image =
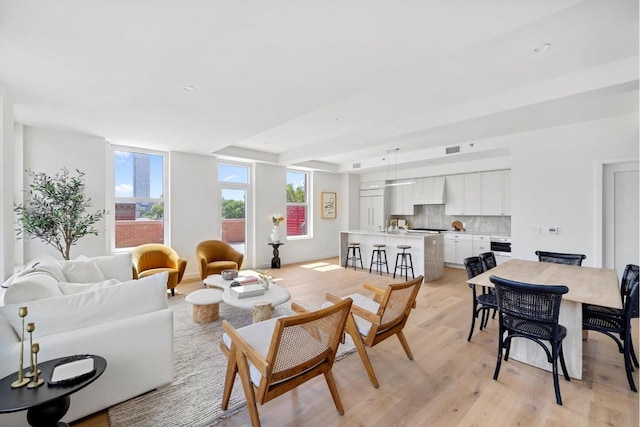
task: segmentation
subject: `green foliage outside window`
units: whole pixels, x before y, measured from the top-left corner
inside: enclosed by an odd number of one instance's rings
[[[289,203],[306,203],[306,192],[304,186],[297,186],[294,190],[293,184],[290,183],[286,185],[287,201]]]
[[[227,219],[241,218],[245,218],[245,202],[240,200],[226,199],[222,197],[222,218]]]

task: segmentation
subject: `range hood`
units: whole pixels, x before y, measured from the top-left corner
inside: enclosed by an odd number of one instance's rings
[[[445,198],[444,194],[445,186],[445,179],[444,175],[439,177],[432,177],[419,179],[416,183],[413,194],[413,205],[445,204]]]

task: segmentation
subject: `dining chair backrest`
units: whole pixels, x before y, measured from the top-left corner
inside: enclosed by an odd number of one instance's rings
[[[629,291],[624,308],[626,316],[630,319],[639,317],[639,277],[636,275],[629,285],[628,289]]]
[[[486,252],[478,255],[482,263],[483,271],[487,271],[497,266],[497,264],[495,256],[493,252]]]
[[[467,274],[469,279],[470,279],[482,273],[483,273],[483,267],[480,258],[476,256],[472,256],[464,259],[464,263]]]
[[[557,328],[562,295],[568,293],[568,287],[561,285],[556,285],[552,286],[531,284],[514,281],[491,275],[490,280],[495,286],[498,306],[501,318],[506,317],[505,321],[509,321],[509,318],[526,320],[553,326]],[[516,326],[511,329],[518,329]]]
[[[621,281],[620,292],[623,304],[624,304],[625,300],[629,293],[630,289],[630,285],[634,279],[637,280],[640,274],[640,269],[638,265],[628,264],[625,268]]]
[[[582,265],[582,261],[587,257],[582,254],[577,254],[563,253],[540,251],[536,251],[535,254],[537,255],[540,262],[546,262],[560,264],[580,266]]]

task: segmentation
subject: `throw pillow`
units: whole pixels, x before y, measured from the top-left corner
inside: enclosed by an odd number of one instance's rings
[[[6,289],[4,296],[4,304],[20,304],[31,301],[56,297],[63,295],[58,286],[58,281],[50,275],[43,272],[35,271],[24,275],[15,280],[12,286]]]
[[[95,257],[91,258],[102,272],[106,279],[117,279],[122,282],[134,279],[133,278],[132,269],[132,256],[130,252],[128,253],[124,253],[112,255]]]
[[[83,256],[81,256],[73,260],[63,261],[62,268],[67,282],[76,283],[92,283],[101,282],[106,280],[105,276],[93,260]]]
[[[108,286],[116,285],[122,283],[116,279],[108,279],[104,282],[90,283],[77,283],[61,282],[57,284],[62,294],[67,295],[94,290]]]
[[[168,308],[166,283],[168,278],[168,273],[160,273],[142,279],[99,288],[95,290],[30,302],[29,304],[11,304],[0,307],[0,314],[6,318],[17,333],[21,333],[22,324],[18,312],[20,306],[27,306],[28,310],[26,321],[36,323],[36,329],[33,334],[34,339],[43,336],[87,327],[136,316],[155,311]]]

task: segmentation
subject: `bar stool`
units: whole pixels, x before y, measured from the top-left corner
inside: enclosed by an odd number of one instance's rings
[[[380,275],[382,275],[382,271],[381,267],[383,264],[386,268],[388,274],[389,273],[388,268],[387,257],[386,253],[385,244],[374,244],[373,247],[375,248],[372,253],[369,272],[370,274],[374,265],[376,266],[376,271],[378,271]],[[382,254],[384,254],[384,261],[382,261]]]
[[[346,269],[350,260],[355,271],[357,266],[357,261],[360,260],[361,268],[364,269],[362,262],[360,247],[360,244],[356,242],[349,242],[348,247],[347,254],[345,262],[345,267]]]
[[[401,274],[399,275],[402,276],[403,269],[405,273],[405,279],[408,280],[408,270],[410,269],[412,272],[412,278],[415,278],[414,273],[411,255],[411,253],[405,251],[411,248],[411,246],[405,245],[398,245],[397,248],[402,250],[402,252],[397,254],[396,258],[396,262],[393,276],[395,279],[397,269],[400,269]]]

